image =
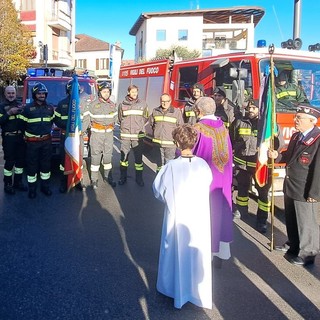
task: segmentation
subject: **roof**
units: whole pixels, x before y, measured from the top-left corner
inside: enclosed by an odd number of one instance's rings
[[[207,9],[203,10],[199,9],[195,10],[175,11],[164,12],[144,13],[141,14],[129,32],[129,34],[135,36],[140,28],[144,21],[153,17],[172,17],[195,16],[203,16],[203,24],[225,23],[229,23],[230,16],[232,18],[232,23],[251,23],[251,16],[253,16],[253,22],[255,26],[256,26],[264,15],[265,12],[263,8],[257,7],[241,6],[243,7],[217,8],[219,9]]]
[[[109,49],[109,43],[84,34],[79,34],[75,36],[78,40],[75,45],[75,52],[79,52],[98,51],[108,51]]]

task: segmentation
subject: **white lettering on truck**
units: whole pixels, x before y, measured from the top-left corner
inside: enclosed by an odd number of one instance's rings
[[[145,73],[150,74],[155,74],[159,73],[159,67],[148,67],[147,70],[147,72]]]

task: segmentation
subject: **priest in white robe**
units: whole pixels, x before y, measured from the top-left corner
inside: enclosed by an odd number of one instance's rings
[[[200,307],[212,309],[212,282],[210,212],[209,193],[212,176],[211,170],[206,161],[193,155],[191,150],[197,139],[197,131],[187,124],[176,128],[173,132],[173,137],[181,151],[181,156],[168,162],[158,173],[153,184],[154,196],[165,203],[165,207],[161,239],[157,285],[157,290],[163,294],[174,299],[174,307],[181,308],[185,303],[190,302]]]

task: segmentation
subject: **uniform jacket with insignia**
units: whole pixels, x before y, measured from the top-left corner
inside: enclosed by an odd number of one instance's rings
[[[119,104],[118,113],[118,118],[120,126],[120,135],[121,139],[128,140],[137,140],[145,135],[145,125],[147,121],[149,116],[148,111],[148,107],[145,101],[138,99],[133,100],[128,96],[126,96],[123,102]]]
[[[99,98],[90,103],[89,109],[90,119],[90,120],[92,124],[97,124],[103,126],[114,126],[114,125],[116,121],[117,114],[116,105],[109,99],[106,101],[100,98]]]
[[[150,117],[150,124],[152,128],[154,133],[154,137],[153,141],[160,144],[162,146],[176,147],[174,146],[172,134],[173,130],[184,123],[181,110],[172,106],[165,110],[160,106],[152,110],[154,111]]]
[[[7,100],[5,102],[0,105],[0,125],[2,129],[2,135],[6,132],[14,132],[18,131],[22,129],[22,124],[23,124],[19,116],[19,114],[15,115],[8,115],[8,113],[7,113],[10,109],[14,107],[18,107],[21,108],[21,112],[23,110],[21,105],[15,100],[11,102]]]
[[[289,143],[287,151],[283,155],[281,161],[286,163],[286,175],[284,183],[284,192],[286,196],[299,201],[305,201],[309,197],[320,201],[320,189],[319,185],[320,177],[320,130],[317,126],[311,131],[307,135],[302,142],[298,141],[299,131],[293,134]]]
[[[45,101],[43,105],[39,105],[34,101],[29,104],[28,103],[21,114],[21,118],[24,122],[25,135],[30,136],[41,136],[51,134],[51,131],[53,123],[54,113],[54,109],[52,105],[48,105]]]

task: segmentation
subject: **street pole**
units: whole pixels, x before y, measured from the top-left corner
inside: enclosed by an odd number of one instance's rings
[[[45,63],[45,68],[47,68],[48,56],[48,46],[46,43],[43,47],[43,56]]]
[[[294,13],[293,30],[293,39],[300,38],[300,30],[301,24],[300,26],[301,16],[301,1],[303,0],[294,0]]]

